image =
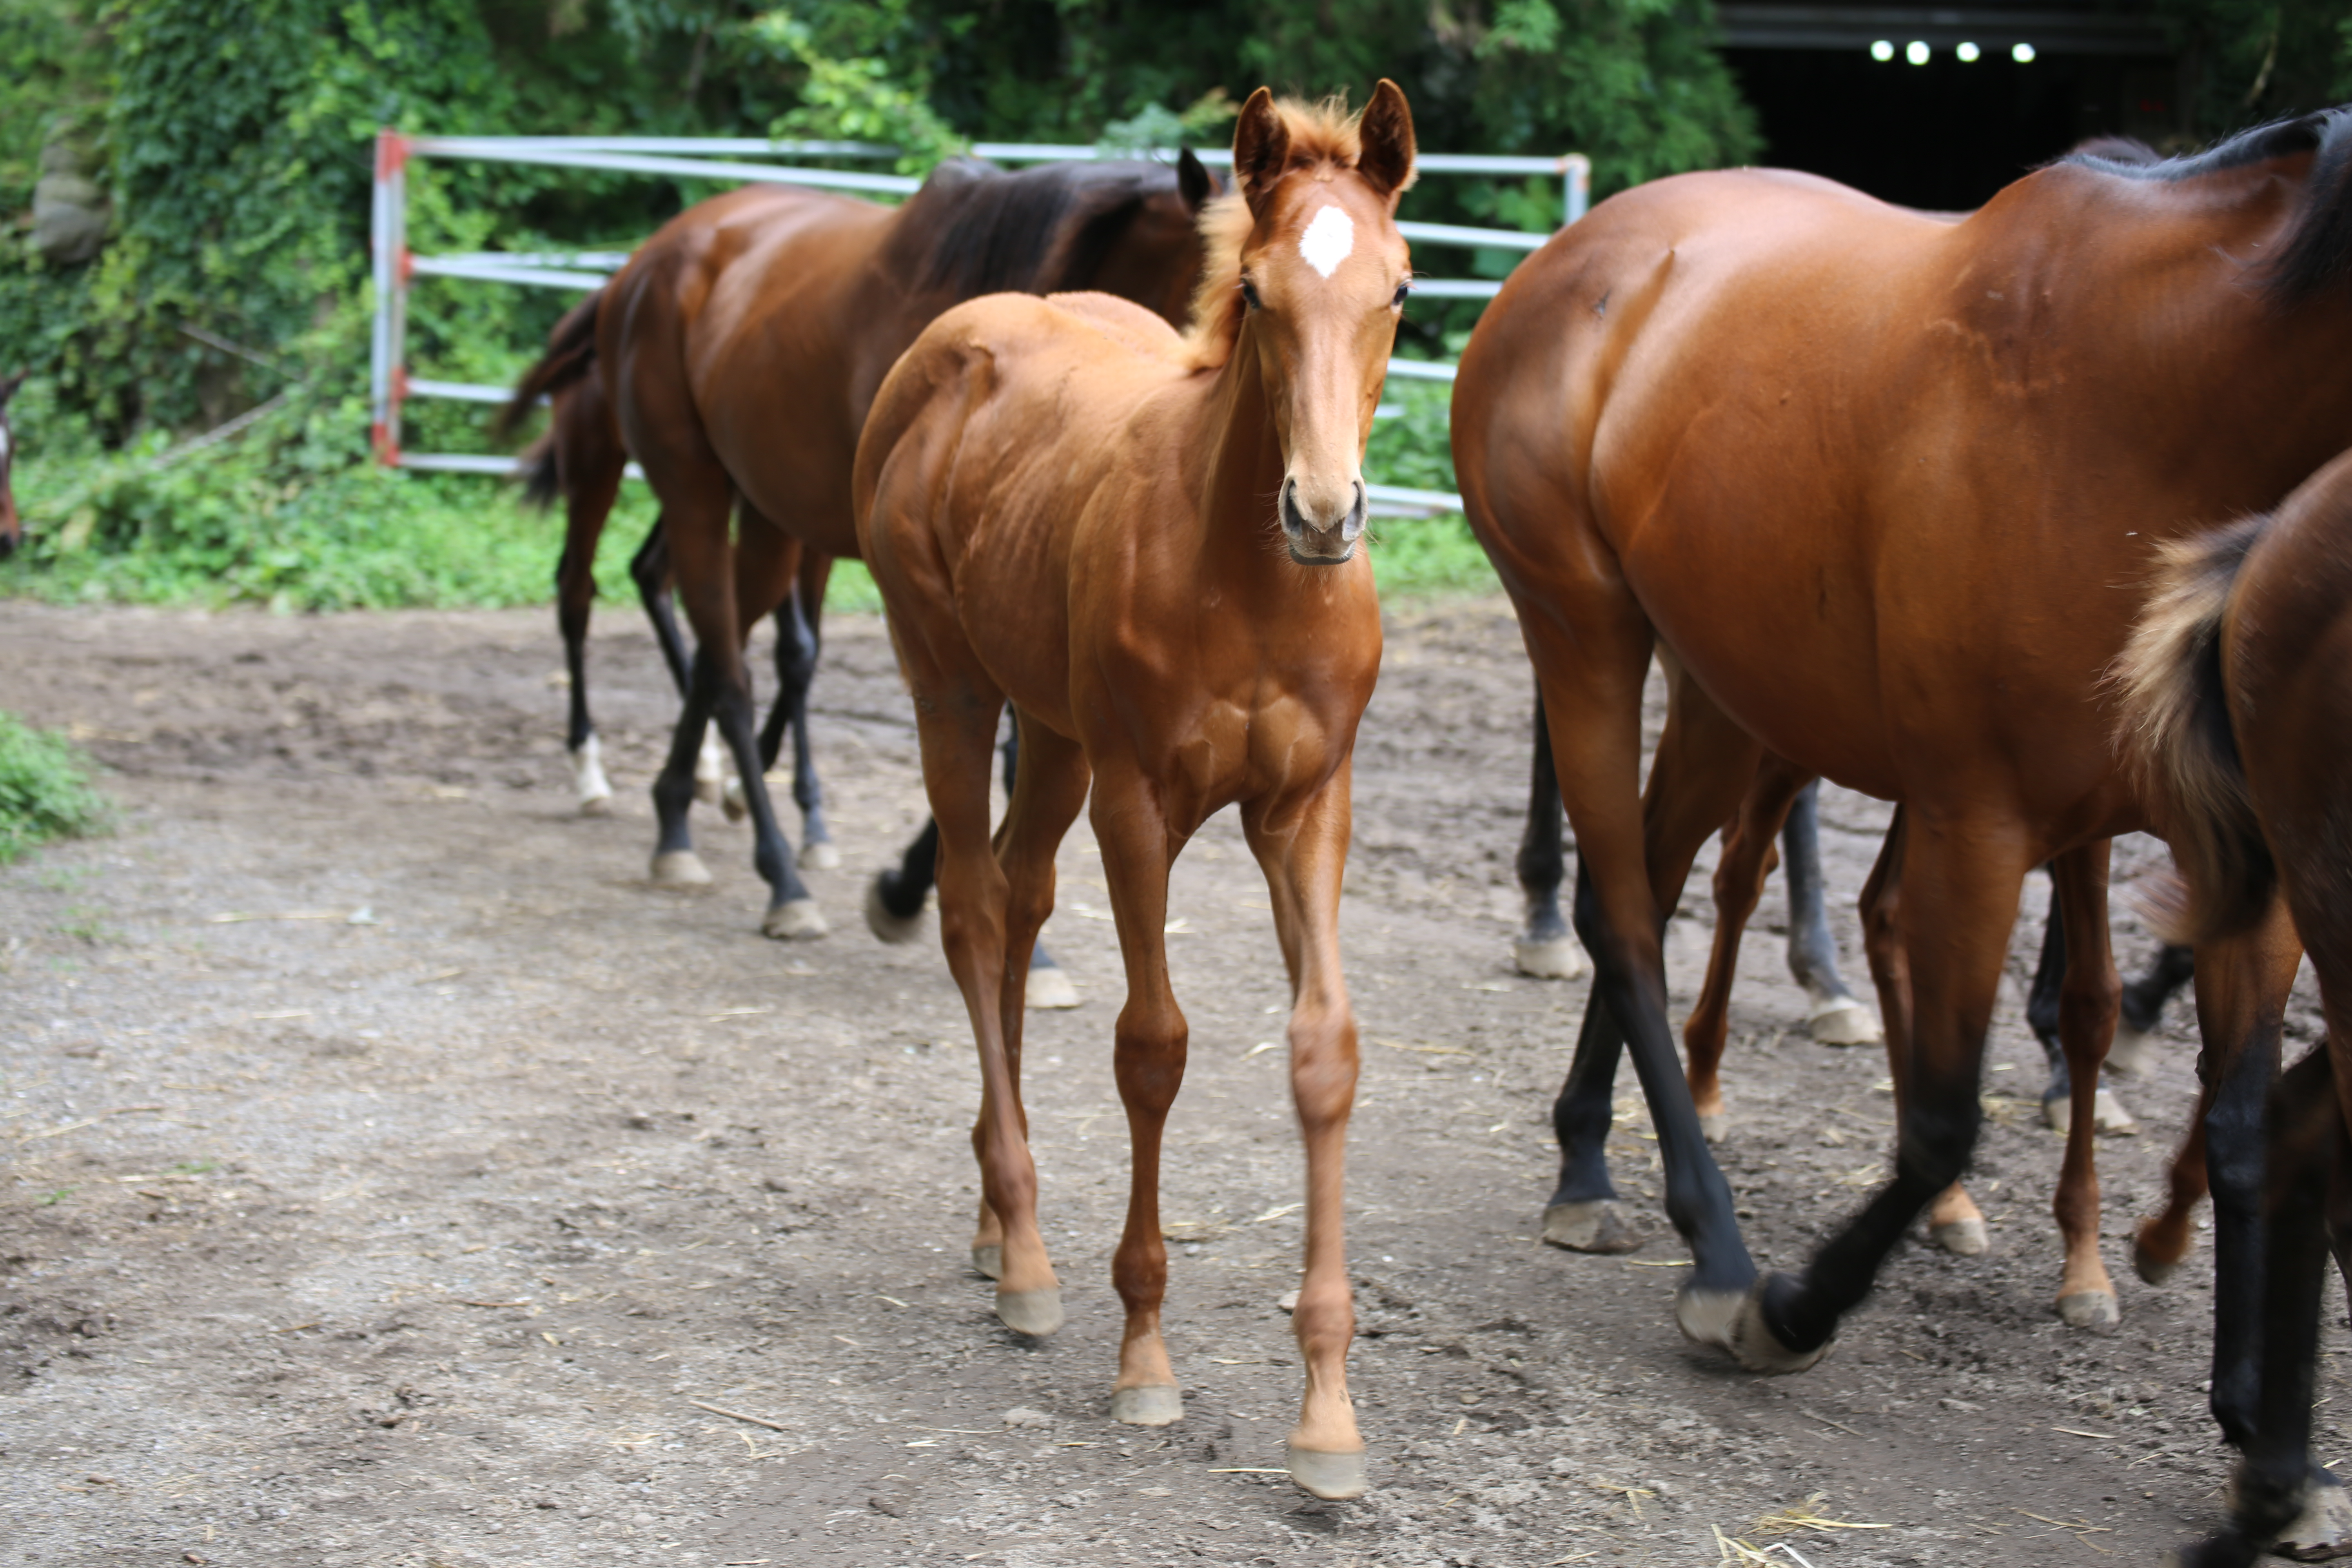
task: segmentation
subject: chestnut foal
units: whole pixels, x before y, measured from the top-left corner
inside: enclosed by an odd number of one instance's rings
[[[1414,140],[1404,95],[1384,79],[1358,120],[1253,94],[1236,125],[1237,189],[1203,220],[1211,248],[1190,337],[1134,305],[1099,294],[983,298],[945,314],[908,350],[877,395],[859,447],[854,489],[861,550],[881,591],[918,717],[926,785],[938,826],[940,937],[975,1028],[983,1091],[973,1139],[985,1200],[975,1260],[996,1248],[998,1316],[1015,1331],[1045,1335],[1063,1321],[1058,1287],[1035,1216],[1036,1184],[1019,1090],[1023,973],[1053,899],[1055,849],[1088,795],[1129,982],[1114,1056],[1134,1151],[1130,1203],[1113,1274],[1127,1316],[1110,1414],[1138,1426],[1179,1420],[1182,1398],[1159,1329],[1167,1268],[1157,1204],[1161,1131],[1183,1073],[1188,1028],[1170,985],[1163,932],[1171,862],[1209,816],[1233,803],[1266,879],[1292,991],[1290,1076],[1307,1155],[1306,1270],[1293,1321],[1307,1372],[1303,1410],[1288,1441],[1288,1473],[1317,1497],[1352,1498],[1366,1489],[1364,1453],[1344,1375],[1354,1321],[1342,1237],[1344,1137],[1358,1069],[1356,1030],[1340,969],[1336,918],[1349,834],[1351,744],[1377,675],[1381,644],[1360,463],[1410,275],[1393,210],[1413,171]],[[1023,760],[1003,828],[991,845],[988,777],[1000,712],[1009,700],[1018,711]]]

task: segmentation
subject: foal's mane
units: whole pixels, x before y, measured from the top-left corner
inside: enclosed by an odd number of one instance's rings
[[[1203,208],[1199,221],[1203,241],[1202,273],[1192,301],[1191,326],[1186,336],[1186,357],[1196,368],[1217,369],[1229,358],[1246,309],[1240,289],[1241,253],[1255,223],[1243,196],[1237,193],[1218,198]],[[1287,155],[1284,172],[1355,169],[1361,152],[1358,125],[1361,111],[1350,112],[1342,95],[1310,103],[1286,98],[1275,105],[1287,135]]]
[[[923,291],[940,290],[962,300],[999,291],[1051,292],[1084,286],[1113,242],[1148,199],[1178,191],[1176,171],[1167,165],[1130,161],[1046,163],[1008,173],[982,161],[959,159],[940,165],[904,209],[910,222],[893,241],[892,250],[913,247],[899,258]]]
[[[2299,303],[2327,288],[2352,281],[2352,106],[2343,106],[2272,122],[2248,130],[2195,154],[2150,162],[2120,159],[2084,150],[2057,161],[2141,181],[2176,183],[2309,152],[2315,155],[2284,246],[2265,268],[2267,289],[2283,304]]]

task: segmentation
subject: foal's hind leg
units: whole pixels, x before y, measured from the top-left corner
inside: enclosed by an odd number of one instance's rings
[[[1344,1246],[1344,1144],[1359,1070],[1357,1031],[1342,976],[1338,930],[1340,887],[1349,831],[1350,764],[1344,763],[1319,790],[1300,799],[1253,803],[1244,810],[1244,827],[1265,877],[1294,994],[1288,1030],[1292,1089],[1305,1144],[1307,1207],[1305,1269],[1292,1323],[1307,1373],[1300,1419],[1288,1436],[1287,1468],[1297,1484],[1326,1500],[1359,1496],[1367,1489],[1363,1445],[1347,1388],[1346,1360],[1354,1325]]]
[[[1790,908],[1788,961],[1791,974],[1810,997],[1809,1031],[1815,1043],[1842,1046],[1874,1043],[1882,1037],[1881,1028],[1848,989],[1838,968],[1836,945],[1828,926],[1819,846],[1819,780],[1809,781],[1792,801],[1782,833],[1784,868]]]
[[[2116,1292],[2097,1250],[2100,1206],[2094,1142],[2099,1070],[2114,1030],[2121,992],[2108,940],[2107,871],[2111,841],[2104,839],[2063,853],[2053,864],[2053,885],[2069,958],[2060,1006],[2060,1034],[2067,1062],[2074,1106],[2053,1208],[2066,1247],[2058,1308],[2061,1317],[2073,1327],[2105,1327],[2119,1321]]]
[[[1037,1010],[1064,1010],[1077,1007],[1081,1001],[1073,984],[1040,942],[1033,945],[1024,984],[1024,1005]],[[1022,728],[1017,711],[1007,727],[1002,745],[1004,786],[1009,802],[1017,788]]]
[[[2072,1078],[2061,1036],[2063,1002],[2069,969],[2064,921],[2056,902],[2053,868],[2053,899],[2045,924],[2043,942],[2029,993],[2026,1013],[2029,1025],[2044,1051],[2050,1076],[2042,1095],[2042,1110],[2046,1126],[2063,1134],[2070,1130],[2073,1113]],[[2136,1135],[2137,1125],[2113,1089],[2104,1063],[2094,1100],[2095,1130],[2104,1134]]]
[[[1726,829],[1712,885],[1717,919],[1706,981],[1684,1030],[1688,1084],[1704,1134],[1712,1142],[1722,1138],[1727,1120],[1717,1075],[1727,1036],[1727,1013],[1741,938],[1774,859],[1773,842],[1780,822],[1806,776],[1768,753],[1741,803],[1739,813]]]

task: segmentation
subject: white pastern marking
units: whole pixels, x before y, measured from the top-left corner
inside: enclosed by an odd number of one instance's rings
[[[1302,258],[1323,278],[1329,279],[1341,262],[1352,254],[1354,235],[1352,220],[1337,205],[1327,205],[1320,209],[1302,236],[1299,247]]]

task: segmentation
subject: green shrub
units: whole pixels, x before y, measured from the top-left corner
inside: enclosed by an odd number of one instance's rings
[[[106,822],[106,802],[89,782],[89,763],[63,736],[31,727],[5,711],[0,711],[0,864],[8,863],[45,841],[94,832]]]

